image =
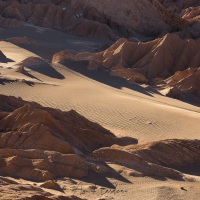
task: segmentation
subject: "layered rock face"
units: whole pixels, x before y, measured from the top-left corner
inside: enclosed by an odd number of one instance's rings
[[[200,98],[200,90],[199,86],[200,82],[200,68],[188,68],[187,70],[181,71],[176,72],[173,76],[168,79],[167,82],[170,87],[170,89],[166,96],[168,96],[180,99],[184,98],[183,97],[183,95],[192,94]]]
[[[35,103],[29,103],[17,98],[4,96],[0,95],[0,151],[1,159],[0,174],[20,178],[36,181],[43,181],[53,179],[59,177],[66,177],[81,178],[87,176],[89,169],[89,163],[79,155],[92,152],[94,150],[104,146],[110,146],[114,144],[124,145],[137,143],[137,140],[132,138],[117,138],[110,132],[99,125],[91,122],[74,111],[64,112],[49,108],[45,108]]]
[[[140,1],[134,0],[125,0],[127,1],[114,0],[110,1],[106,0],[101,1],[95,0],[96,1],[88,0],[70,0],[52,1],[48,0],[40,1],[28,0],[26,1],[12,0],[0,2],[0,10],[2,14],[0,22],[4,26],[11,26],[15,25],[19,26],[21,21],[40,26],[52,28],[66,32],[76,34],[82,36],[92,37],[115,40],[119,37],[122,36],[131,38],[132,37],[142,38],[146,36],[155,37],[170,32],[187,29],[190,25],[192,23],[199,21],[199,1],[195,0],[185,1],[144,0]]]
[[[172,12],[179,16],[189,24],[189,26],[187,26],[187,28],[179,32],[180,36],[184,38],[199,38],[200,36],[200,2],[197,0],[180,0],[176,1],[168,0],[160,0],[162,4],[166,7],[168,11]]]
[[[88,175],[88,166],[85,160],[79,156],[74,154],[68,155],[61,154],[57,152],[51,151],[43,151],[35,149],[33,150],[27,150],[5,149],[0,149],[1,157],[1,164],[0,175],[14,176],[16,178],[21,178],[30,180],[35,181],[44,181],[54,179],[58,177],[67,177],[80,178],[84,177]]]
[[[120,36],[133,37],[156,36],[164,33],[181,29],[187,25],[186,21],[164,8],[158,0],[143,0],[139,1],[135,0],[125,0],[127,1],[114,0],[110,1],[106,0],[100,1],[96,0],[94,1],[90,0],[86,1],[76,0],[50,1],[33,1],[35,0],[23,1],[12,0],[8,1],[1,1],[0,6],[1,15],[7,19],[14,19],[36,25],[52,28],[79,35],[93,37],[116,40]]]
[[[79,5],[70,5],[73,3],[70,1],[18,1],[13,0],[9,1],[1,1],[0,5],[0,9],[3,17],[7,20],[8,19],[16,20],[26,22],[30,24],[51,28],[63,31],[69,33],[76,34],[82,36],[103,38],[112,39],[112,40],[117,38],[113,32],[107,25],[99,23],[95,21],[85,19],[82,15],[81,17],[78,9],[81,8],[81,12],[83,12],[82,3]]]
[[[200,166],[200,160],[199,156],[200,146],[200,140],[164,140],[160,141],[141,145],[131,145],[124,147],[122,147],[115,145],[111,147],[102,148],[95,151],[91,154],[91,158],[96,158],[102,161],[111,161],[116,163],[122,165],[129,167],[142,174],[162,176],[174,178],[183,178],[179,170],[187,170],[188,173],[191,173],[196,167]]]
[[[63,62],[67,60],[82,61],[88,60],[88,69],[95,69],[102,68],[110,71],[111,75],[118,76],[124,78],[130,82],[134,82],[142,84],[166,84],[166,86],[172,86],[171,82],[167,79],[173,79],[179,74],[187,74],[183,71],[185,70],[190,72],[190,77],[186,76],[182,79],[178,80],[173,86],[176,85],[180,90],[184,90],[190,93],[198,94],[197,89],[199,74],[194,70],[190,70],[189,68],[197,69],[200,65],[200,39],[195,40],[191,39],[185,40],[174,34],[168,34],[163,37],[146,43],[136,42],[131,42],[125,39],[120,39],[113,45],[106,50],[98,53],[83,53],[75,55],[69,52],[61,52],[54,55],[52,61],[55,62]]]
[[[49,199],[79,199],[75,197],[57,196],[47,192],[40,188],[24,184],[21,188],[22,194],[14,195],[13,191],[17,190],[21,186],[16,182],[8,182],[6,178],[2,179],[2,177],[10,177],[39,182],[41,187],[60,191],[63,189],[53,180],[63,177],[78,179],[86,177],[91,173],[96,174],[100,173],[102,177],[106,177],[112,174],[114,177],[116,174],[115,170],[108,166],[109,162],[124,166],[124,167],[133,171],[128,175],[137,176],[152,176],[170,178],[178,180],[188,180],[192,176],[184,174],[196,174],[195,169],[200,166],[200,160],[199,156],[200,150],[200,140],[166,140],[149,143],[141,145],[137,145],[137,140],[132,138],[118,138],[102,127],[86,119],[74,111],[64,112],[50,108],[43,107],[36,103],[23,101],[22,99],[0,95],[0,184],[3,186],[0,188],[1,194],[5,194],[5,197],[13,199],[23,199],[24,195],[29,195],[30,199],[41,199],[46,196]]]
[[[197,0],[176,0],[178,1],[170,0],[160,0],[161,3],[166,7],[170,9],[172,9],[176,12],[180,12],[185,9],[191,7],[195,7],[200,6],[200,2]]]
[[[1,16],[0,17],[0,26],[3,27],[20,27],[22,24],[22,22],[18,20],[15,19],[5,18]]]
[[[76,150],[83,153],[90,152],[102,146],[109,146],[115,143],[122,145],[129,143],[136,143],[137,140],[129,138],[118,138],[113,134],[99,125],[88,120],[74,111],[72,110],[68,112],[63,112],[49,108],[45,108],[35,103],[28,103],[19,99],[15,99],[14,97],[6,98],[5,96],[1,96],[1,103],[4,103],[0,105],[1,110],[3,113],[3,118],[1,117],[0,129],[2,133],[6,130],[6,134],[1,134],[1,147],[4,148],[26,149],[30,147],[34,149],[51,150],[63,153],[74,153]]]
[[[118,26],[124,29],[124,31],[133,32],[139,33],[147,35],[155,35],[160,33],[169,31],[177,28],[181,28],[184,22],[169,13],[165,9],[159,2],[155,0],[151,1],[147,0],[138,1],[134,0],[134,1],[127,0],[122,2],[117,0],[113,1],[109,1],[105,0],[101,1],[96,0],[94,1],[88,1],[85,7],[95,8],[100,14],[103,13],[108,21],[107,22],[110,26],[114,28]],[[99,20],[97,16],[93,16],[95,12],[86,11],[91,19]]]

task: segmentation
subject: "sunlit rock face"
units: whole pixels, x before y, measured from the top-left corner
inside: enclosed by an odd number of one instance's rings
[[[121,39],[106,50],[98,53],[89,53],[73,54],[69,52],[59,52],[54,55],[52,61],[55,62],[63,62],[67,60],[80,61],[88,60],[88,69],[96,69],[100,68],[109,70],[110,74],[124,78],[131,83],[135,82],[141,84],[158,84],[163,83],[165,87],[170,88],[168,95],[173,97],[170,92],[176,90],[172,88],[177,88],[179,92],[193,94],[199,97],[199,91],[198,87],[199,83],[199,74],[200,56],[200,52],[199,48],[200,42],[199,40],[189,39],[187,40],[182,38],[175,34],[168,34],[163,37],[146,43],[138,42],[131,42],[125,39]]]

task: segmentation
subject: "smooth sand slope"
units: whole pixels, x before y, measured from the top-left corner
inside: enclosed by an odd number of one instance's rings
[[[33,29],[37,33],[34,39],[35,44],[27,45],[19,44],[15,45],[7,42],[0,42],[0,50],[14,62],[1,63],[2,67],[0,71],[2,78],[11,79],[25,79],[36,83],[27,84],[23,81],[10,82],[6,81],[0,86],[0,93],[2,94],[18,96],[30,101],[36,101],[43,105],[64,110],[74,109],[87,118],[100,124],[109,129],[118,135],[128,135],[137,138],[141,142],[152,141],[173,138],[199,139],[200,117],[200,108],[180,101],[164,97],[147,88],[137,85],[129,85],[122,80],[117,78],[108,76],[106,72],[100,71],[95,71],[87,72],[84,68],[84,63],[67,63],[63,65],[59,64],[50,64],[38,65],[38,67],[26,68],[28,75],[15,72],[17,67],[16,64],[29,57],[41,56],[49,60],[54,51],[54,44],[57,43],[56,50],[64,50],[67,48],[73,51],[83,51],[84,43],[87,51],[94,51],[98,48],[102,48],[103,44],[95,43],[95,41],[77,41],[77,37],[69,36],[70,40],[68,40],[67,35],[59,40],[56,36],[57,32],[46,29],[42,29],[38,34],[38,28],[30,27],[25,27],[26,34],[33,33]],[[17,29],[17,33],[21,36],[25,34]],[[40,41],[44,36],[46,39],[42,44]],[[45,43],[50,50],[47,53]],[[5,40],[6,34],[6,29],[4,34],[2,34]],[[46,40],[49,34],[51,41]],[[76,48],[79,42],[81,49]],[[35,52],[31,53],[31,48]],[[57,75],[52,76],[53,72]],[[78,72],[82,72],[85,76]],[[59,42],[61,45],[59,49]],[[23,46],[24,48],[18,47]]]
[[[20,29],[12,28],[0,30],[0,39],[7,39],[13,37],[31,36],[32,41],[29,45],[22,42],[15,44],[3,41],[0,42],[0,50],[4,53],[7,58],[7,62],[0,63],[0,94],[12,95],[17,97],[21,97],[29,101],[35,101],[45,106],[67,110],[74,109],[87,118],[100,124],[109,129],[118,136],[130,136],[138,139],[139,144],[164,139],[200,139],[200,111],[199,107],[173,99],[162,96],[146,86],[132,85],[128,84],[122,79],[109,76],[105,71],[86,71],[84,62],[70,62],[63,64],[51,64],[52,55],[56,52],[63,50],[70,50],[76,52],[81,52],[85,51],[94,52],[105,48],[108,44],[104,41],[98,41],[80,38],[47,29],[29,26],[26,26]],[[36,195],[40,194],[47,197],[51,196],[53,200],[60,195],[73,195],[88,199],[101,199],[112,200],[110,199],[158,200],[181,199],[179,200],[199,199],[199,178],[190,176],[190,180],[182,181],[172,180],[165,177],[142,177],[130,168],[110,163],[107,164],[114,169],[118,175],[117,177],[108,176],[107,179],[103,179],[101,173],[98,177],[92,174],[85,180],[81,181],[76,179],[66,178],[59,179],[54,182],[48,182],[42,183],[4,177],[0,177],[0,199],[27,199],[28,196]],[[23,70],[15,71],[20,67],[25,67]],[[196,172],[192,173],[188,174],[198,175]],[[59,191],[58,185],[63,189]],[[32,57],[39,57],[36,59]]]

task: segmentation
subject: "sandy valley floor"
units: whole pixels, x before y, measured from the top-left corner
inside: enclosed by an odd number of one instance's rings
[[[67,63],[64,65],[60,64],[50,64],[38,69],[28,69],[29,74],[26,75],[16,72],[16,64],[31,56],[38,56],[48,60],[51,63],[51,58],[54,53],[65,49],[77,52],[88,51],[93,52],[104,48],[109,44],[105,41],[98,41],[69,36],[56,31],[29,26],[25,26],[23,29],[12,28],[0,30],[0,39],[4,40],[16,36],[32,36],[34,44],[29,45],[19,44],[15,45],[4,41],[0,41],[0,49],[10,60],[6,63],[0,63],[0,94],[11,95],[22,98],[29,101],[35,101],[45,106],[66,110],[74,109],[87,118],[100,124],[119,136],[131,136],[138,139],[140,143],[165,139],[200,139],[200,107],[163,96],[157,93],[152,89],[145,86],[134,85],[129,85],[124,81],[115,77],[110,77],[105,71],[87,71],[81,64]],[[125,186],[121,185],[124,181],[119,180],[119,188],[121,191],[118,196],[114,191],[104,193],[99,185],[98,193],[87,192],[88,185],[82,184],[86,189],[86,197],[90,199],[148,199],[196,199],[197,195],[200,199],[200,186],[199,182],[183,182],[168,180],[161,181],[146,177],[140,178],[129,177],[129,181],[133,184],[125,183]],[[68,184],[67,180],[57,180],[64,186],[69,187],[67,192],[73,194],[72,186]],[[24,79],[30,81],[30,84],[25,83]],[[84,198],[84,192],[79,195]],[[113,184],[117,182],[111,178]],[[16,30],[14,36],[12,30]],[[124,174],[125,178],[128,175]],[[74,191],[77,193],[81,191]]]
[[[0,85],[0,90],[1,94],[18,96],[30,101],[35,101],[43,105],[64,110],[74,109],[89,119],[98,123],[111,130],[118,135],[125,134],[138,138],[140,142],[165,139],[170,138],[175,138],[200,139],[199,133],[200,125],[199,121],[200,117],[200,111],[199,107],[157,94],[152,90],[138,85],[129,85],[123,80],[113,77],[108,76],[107,72],[99,71],[95,71],[87,72],[84,66],[71,64],[65,66],[60,64],[54,64],[47,66],[39,70],[28,70],[32,78],[16,72],[14,65],[28,57],[33,56],[42,56],[50,62],[51,54],[55,51],[54,44],[62,44],[57,51],[65,49],[69,49],[73,51],[94,51],[105,44],[100,44],[94,41],[77,41],[80,38],[69,36],[70,42],[65,34],[59,33],[64,37],[58,40],[51,35],[56,34],[56,31],[40,28],[42,31],[38,33],[38,36],[34,38],[37,44],[33,45],[19,45],[25,48],[6,42],[0,42],[0,46],[3,53],[14,62],[2,63],[0,71],[3,77],[15,79],[24,79],[33,81],[38,83],[31,86],[20,81],[8,83]],[[25,27],[26,35],[18,30],[20,36],[26,36],[34,30],[37,34],[38,29],[33,27]],[[45,36],[49,34],[50,41],[42,44],[39,42],[42,37],[40,34]],[[12,31],[6,29],[2,35],[2,39]],[[78,49],[78,45],[82,45],[84,49]],[[46,51],[46,43],[49,47],[49,52]]]

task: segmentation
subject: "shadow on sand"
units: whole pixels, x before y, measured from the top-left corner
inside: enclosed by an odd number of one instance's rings
[[[176,167],[175,169],[183,173],[196,176],[200,176],[200,165],[189,165],[185,167]]]
[[[90,172],[88,176],[86,178],[80,179],[83,181],[89,184],[92,184],[108,188],[113,189],[117,189],[117,183],[120,182],[120,184],[131,184],[133,183],[112,168],[105,163],[103,161],[103,165],[105,165],[108,169],[109,167],[109,172],[101,174],[94,172]],[[113,183],[108,179],[112,179],[114,183]]]
[[[41,82],[43,81],[38,78],[29,73],[30,72],[24,71],[26,72],[18,72],[25,75],[33,79],[35,79]]]
[[[149,88],[147,89],[135,83],[135,84],[128,83],[125,79],[118,77],[111,76],[108,71],[102,69],[94,70],[89,70],[87,69],[88,63],[88,61],[72,61],[68,60],[61,63],[61,64],[76,72],[77,72],[87,77],[104,84],[108,85],[117,89],[120,89],[124,87],[130,89],[144,94],[150,96],[155,93],[160,94],[155,90]]]
[[[60,79],[65,79],[65,77],[56,70],[48,63],[43,63],[45,64],[41,64],[30,66],[26,66],[26,68],[27,68],[42,74],[51,78]],[[27,76],[30,76],[30,73],[28,73]]]
[[[4,63],[15,62],[15,61],[6,57],[1,57],[0,59],[0,63]]]
[[[88,63],[88,61],[73,61],[67,60],[61,63],[61,64],[72,70],[81,74],[87,77],[99,82],[115,88],[117,89],[126,88],[130,89],[149,96],[153,96],[153,94],[157,94],[163,96],[162,94],[158,92],[155,86],[149,86],[145,88],[135,83],[130,83],[124,79],[119,77],[112,76],[110,75],[108,69],[107,71],[102,69],[94,70],[89,70],[87,69]],[[198,107],[200,107],[200,102],[198,98],[197,98],[193,95],[188,94],[184,96],[185,97],[179,100]]]

